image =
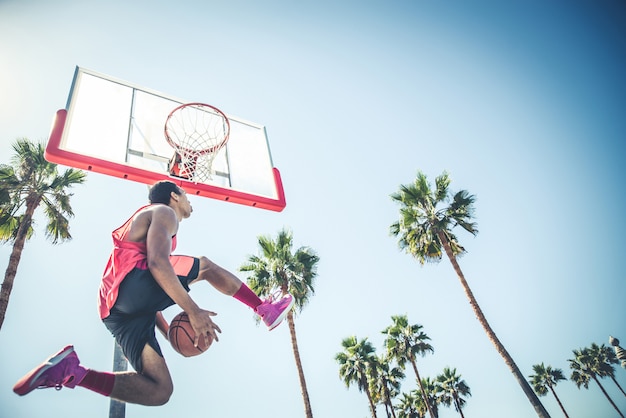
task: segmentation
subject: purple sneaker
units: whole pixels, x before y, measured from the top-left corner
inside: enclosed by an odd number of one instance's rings
[[[87,370],[83,367],[79,365],[79,360],[72,345],[68,345],[60,351],[51,357],[21,378],[13,387],[13,391],[20,396],[26,395],[35,389],[53,387],[59,391],[63,386],[73,388],[85,377]]]
[[[284,319],[294,305],[295,301],[292,295],[288,294],[279,299],[275,300],[272,295],[256,308],[255,312],[261,317],[263,321],[268,327],[270,331],[277,327]]]

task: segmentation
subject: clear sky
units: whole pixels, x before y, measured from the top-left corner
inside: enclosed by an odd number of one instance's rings
[[[388,196],[422,170],[432,179],[446,169],[452,175],[452,190],[465,189],[476,196],[477,237],[457,231],[468,252],[459,262],[492,327],[526,376],[532,374],[532,365],[543,362],[570,375],[569,362],[573,349],[605,343],[612,334],[626,343],[626,284],[623,269],[626,99],[626,6],[623,1],[315,1],[88,1],[0,0],[0,162],[8,162],[16,138],[46,139],[55,111],[65,106],[74,69],[78,65],[179,97],[211,103],[231,114],[266,125],[276,166],[282,171],[288,206],[281,214],[195,197],[194,216],[181,224],[178,252],[206,256],[234,272],[257,248],[257,236],[292,228],[296,246],[310,245],[321,257],[315,295],[296,321],[297,332],[314,415],[319,418],[364,418],[369,414],[365,395],[342,384],[334,358],[346,336],[367,337],[382,354],[382,331],[398,313],[423,326],[436,352],[418,361],[422,376],[436,377],[446,366],[455,367],[473,391],[464,410],[466,418],[526,418],[536,414],[474,317],[449,261],[423,267],[399,249],[388,228],[398,218],[398,209]],[[90,173],[87,183],[73,190],[72,242],[54,247],[44,239],[42,213],[38,213],[38,233],[25,247],[0,341],[0,417],[107,417],[109,400],[82,388],[38,391],[22,399],[12,393],[11,386],[24,373],[69,342],[74,344],[84,365],[101,370],[111,369],[113,340],[98,318],[95,302],[99,279],[111,247],[110,232],[146,201],[146,186]],[[255,324],[248,308],[202,284],[191,290],[200,305],[219,313],[216,321],[224,331],[220,342],[199,358],[183,359],[161,341],[175,382],[175,392],[169,404],[156,408],[127,406],[127,417],[298,417],[304,414],[287,326],[270,333]],[[565,380],[556,389],[571,418],[603,418],[617,415],[594,383],[586,391]],[[625,413],[626,399],[609,379],[602,385]],[[540,398],[553,417],[562,416],[554,398]],[[0,246],[0,267],[5,268],[11,246]],[[416,387],[412,371],[407,369],[406,392]],[[626,389],[626,370],[617,368],[615,377]],[[440,408],[440,418],[457,417],[453,409]]]

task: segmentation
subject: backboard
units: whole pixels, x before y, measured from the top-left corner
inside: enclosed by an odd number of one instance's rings
[[[230,125],[230,135],[227,142],[213,157],[213,176],[198,182],[171,175],[168,165],[175,153],[164,136],[164,126],[170,112],[188,101],[176,98],[77,66],[66,107],[57,112],[46,149],[46,159],[50,162],[148,184],[167,179],[173,181],[190,194],[281,212],[286,204],[280,173],[273,165],[265,127],[226,113]]]

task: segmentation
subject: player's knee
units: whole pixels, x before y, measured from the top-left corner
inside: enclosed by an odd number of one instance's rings
[[[205,256],[201,256],[199,257],[200,265],[200,270],[210,271],[212,269],[217,265],[214,263],[209,259]]]
[[[153,394],[153,406],[161,406],[167,403],[170,399],[173,392],[173,385],[164,385],[157,390]]]

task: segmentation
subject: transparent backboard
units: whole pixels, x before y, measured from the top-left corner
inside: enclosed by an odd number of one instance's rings
[[[66,107],[58,111],[46,149],[46,160],[56,163],[148,184],[164,179],[173,180],[189,193],[202,196],[281,212],[286,204],[280,173],[273,165],[265,127],[227,114],[230,124],[230,135],[225,147],[221,148],[212,161],[212,178],[197,182],[170,175],[169,163],[174,154],[173,148],[167,143],[164,133],[165,122],[170,112],[180,105],[188,102],[86,69],[77,66]]]

